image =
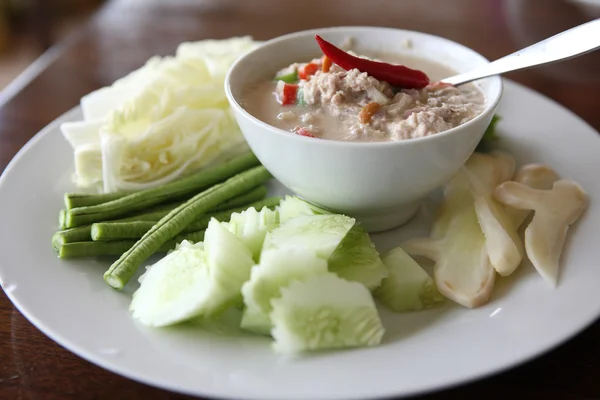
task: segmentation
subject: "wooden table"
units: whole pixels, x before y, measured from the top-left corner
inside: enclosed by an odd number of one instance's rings
[[[181,41],[249,34],[261,40],[302,29],[340,25],[378,25],[418,30],[448,37],[471,47],[490,59],[494,59],[568,28],[600,16],[600,9],[583,9],[573,1],[463,0],[343,0],[212,0],[180,1],[123,0],[110,2],[83,30],[51,50],[39,60],[13,85],[0,95],[0,173],[23,145],[44,126],[78,103],[79,98],[89,91],[108,84],[140,65],[153,54],[169,55]],[[0,291],[0,399],[183,399],[187,397],[155,389],[112,374],[81,359],[54,343],[29,323]],[[432,399],[508,398],[518,394],[533,399],[600,399],[600,344],[596,341],[600,334],[600,324],[596,323],[567,344],[536,360],[498,376],[425,397]],[[559,101],[600,131],[600,52],[560,64],[512,74],[507,76]]]

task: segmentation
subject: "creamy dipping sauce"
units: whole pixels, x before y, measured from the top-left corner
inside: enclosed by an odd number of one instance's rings
[[[285,83],[280,81],[263,81],[247,87],[242,97],[242,106],[255,117],[273,126],[292,132],[324,139],[350,141],[394,141],[429,136],[459,126],[479,115],[484,109],[485,99],[483,94],[473,83],[457,87],[434,83],[422,89],[396,89],[389,85],[355,69],[347,71],[334,64],[327,72],[318,71],[298,82],[293,104],[282,105]],[[424,71],[432,82],[454,75],[456,71],[431,61],[402,55],[382,54],[378,53],[370,58]],[[290,65],[275,76],[284,75],[303,67],[307,63]],[[315,59],[310,63],[320,63],[321,59]],[[285,96],[291,95],[286,91]]]

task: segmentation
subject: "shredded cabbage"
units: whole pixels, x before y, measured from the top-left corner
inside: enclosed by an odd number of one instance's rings
[[[259,44],[249,36],[222,40],[209,40],[179,44],[175,56],[153,57],[143,66],[108,86],[88,94],[81,99],[84,120],[66,123],[60,126],[64,136],[74,150],[75,164],[74,181],[79,188],[92,188],[105,192],[140,190],[161,185],[249,150],[225,98],[223,83],[228,69],[237,58]]]

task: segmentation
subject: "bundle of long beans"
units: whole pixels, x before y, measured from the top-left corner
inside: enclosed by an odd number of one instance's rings
[[[264,207],[273,208],[282,200],[278,197],[267,198],[267,190],[264,183],[272,177],[253,154],[247,154],[222,164],[159,187],[130,193],[87,194],[65,193],[65,208],[58,213],[60,230],[52,236],[52,246],[61,258],[91,257],[105,255],[120,256],[105,276],[111,286],[116,287],[110,283],[111,271],[134,270],[153,253],[170,251],[183,240],[198,242],[203,240],[204,232],[211,218],[226,222],[234,212],[240,212],[250,207],[260,209]],[[124,284],[129,278],[119,279]]]

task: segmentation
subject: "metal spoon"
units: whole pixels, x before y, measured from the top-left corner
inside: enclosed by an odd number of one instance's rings
[[[600,18],[568,30],[506,56],[474,70],[447,78],[441,81],[455,86],[479,79],[508,72],[569,59],[595,50],[600,48]]]

